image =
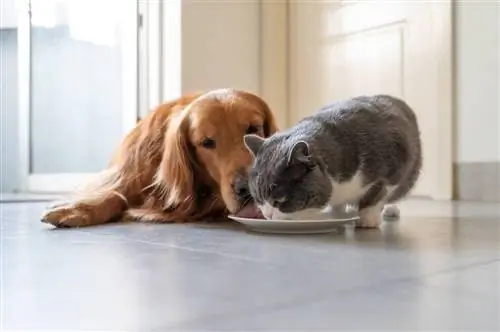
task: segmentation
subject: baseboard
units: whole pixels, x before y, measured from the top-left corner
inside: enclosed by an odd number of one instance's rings
[[[500,202],[500,161],[496,162],[476,162],[454,163],[455,199],[491,202]]]
[[[47,194],[27,193],[29,192],[23,193],[8,193],[0,192],[0,203],[14,203],[37,202],[47,202],[60,200],[64,196],[55,194]]]

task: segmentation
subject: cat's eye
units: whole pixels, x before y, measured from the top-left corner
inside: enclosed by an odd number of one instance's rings
[[[210,138],[206,138],[202,140],[200,144],[201,146],[207,149],[214,149],[216,146],[216,141]]]
[[[276,208],[278,208],[287,201],[287,198],[285,197],[278,197],[280,198],[276,198],[272,200],[272,206]]]
[[[259,126],[253,125],[249,125],[247,129],[246,130],[246,134],[255,134],[259,132],[260,128]]]
[[[279,197],[281,198],[277,198],[276,197],[275,202],[279,204],[284,204],[282,203],[286,202],[287,198],[285,197]]]

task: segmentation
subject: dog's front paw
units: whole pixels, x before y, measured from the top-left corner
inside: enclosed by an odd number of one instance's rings
[[[88,212],[83,209],[78,207],[71,204],[64,204],[62,205],[57,205],[51,208],[44,213],[41,218],[41,222],[47,223],[59,228],[66,227],[78,227],[82,226],[89,225],[91,218]]]

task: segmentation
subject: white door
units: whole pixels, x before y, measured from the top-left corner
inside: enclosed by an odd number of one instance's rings
[[[290,123],[295,122],[322,106],[335,100],[365,94],[391,94],[404,99],[415,109],[421,126],[424,154],[423,174],[412,195],[426,196],[438,199],[450,199],[452,194],[451,96],[451,7],[449,1],[329,1],[318,0],[314,1],[290,1],[290,83]]]
[[[19,70],[19,135],[22,151],[23,190],[35,192],[63,192],[70,191],[107,166],[113,152],[126,132],[133,128],[137,119],[138,108],[137,95],[137,39],[138,34],[137,15],[137,2],[133,0],[19,0],[19,11],[18,48]]]

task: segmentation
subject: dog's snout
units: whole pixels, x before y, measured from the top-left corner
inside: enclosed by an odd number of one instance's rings
[[[238,174],[235,179],[234,186],[233,184],[233,189],[236,195],[241,199],[248,198],[250,195],[250,193],[248,185],[248,181],[247,177],[242,174]]]

